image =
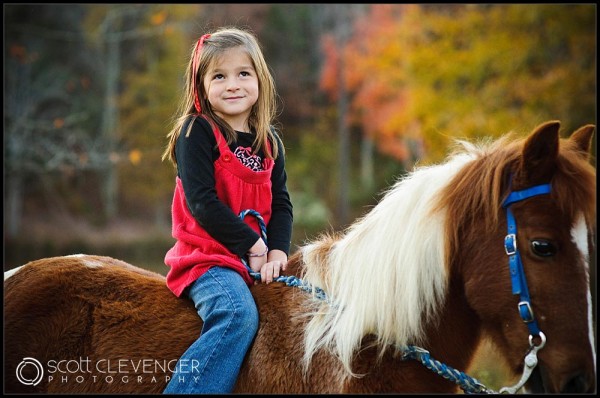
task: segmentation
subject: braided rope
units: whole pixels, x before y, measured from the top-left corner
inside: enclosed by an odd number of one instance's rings
[[[329,301],[329,300],[325,292],[320,288],[312,285],[293,275],[287,276],[281,275],[278,277],[273,279],[274,282],[284,282],[287,286],[296,287],[304,291],[315,295],[319,300]],[[239,217],[243,220],[248,214],[257,218],[261,233],[261,237],[267,244],[267,234],[266,225],[262,216],[256,211],[252,209],[248,209],[240,212]],[[252,270],[249,266],[247,261],[245,258],[241,258],[242,262],[246,267],[251,277],[257,280],[261,280],[261,274]]]
[[[420,361],[425,367],[443,377],[455,383],[467,394],[479,394],[483,393],[490,394],[495,394],[495,392],[488,389],[476,379],[469,376],[464,373],[446,365],[430,357],[430,353],[422,348],[413,346],[408,346],[403,351],[402,359],[414,359]]]

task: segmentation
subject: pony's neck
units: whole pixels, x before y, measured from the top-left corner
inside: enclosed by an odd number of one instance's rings
[[[429,324],[424,332],[425,340],[422,347],[431,353],[432,358],[451,366],[460,371],[467,372],[474,354],[480,343],[482,335],[481,323],[476,314],[467,302],[462,281],[457,273],[453,272],[450,278],[446,299],[442,308],[440,308],[436,322]],[[447,362],[450,357],[452,362]]]

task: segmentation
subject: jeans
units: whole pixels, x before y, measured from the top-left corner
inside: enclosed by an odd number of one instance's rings
[[[163,393],[168,394],[178,394],[229,393],[233,390],[244,358],[257,332],[259,323],[257,307],[248,287],[241,276],[236,271],[223,267],[216,266],[211,268],[193,283],[188,290],[188,294],[194,303],[198,313],[204,322],[200,337],[183,353],[169,383]]]

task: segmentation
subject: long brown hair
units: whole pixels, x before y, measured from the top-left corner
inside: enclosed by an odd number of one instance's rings
[[[253,144],[253,151],[264,150],[265,156],[275,159],[278,155],[278,147],[272,124],[277,112],[277,95],[273,78],[264,57],[256,37],[249,31],[233,27],[223,27],[213,33],[204,35],[194,44],[187,69],[186,75],[185,92],[174,118],[173,126],[167,136],[169,142],[162,156],[162,160],[169,159],[176,167],[175,144],[186,122],[190,120],[186,134],[189,134],[194,119],[202,115],[215,123],[224,135],[228,145],[237,140],[237,134],[230,125],[214,113],[210,104],[207,99],[203,82],[204,77],[212,63],[227,50],[236,47],[242,47],[251,59],[259,81],[259,92],[258,99],[251,110],[248,122],[250,128],[256,132],[256,138]],[[272,143],[270,152],[268,144],[269,138]]]

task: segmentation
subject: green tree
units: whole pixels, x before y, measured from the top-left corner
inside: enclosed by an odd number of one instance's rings
[[[175,171],[170,162],[162,162],[161,157],[167,143],[166,137],[175,111],[183,91],[185,65],[193,44],[193,34],[190,28],[199,12],[201,6],[179,5],[151,5],[145,11],[144,18],[138,25],[136,30],[148,33],[136,41],[136,49],[130,67],[123,73],[123,84],[128,88],[120,94],[119,107],[123,137],[121,142],[123,161],[119,163],[119,183],[120,199],[123,211],[131,217],[153,217],[158,224],[163,226],[170,222],[169,214]]]

